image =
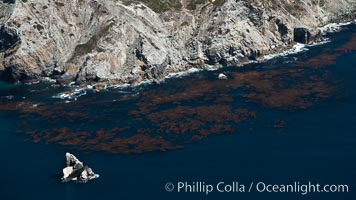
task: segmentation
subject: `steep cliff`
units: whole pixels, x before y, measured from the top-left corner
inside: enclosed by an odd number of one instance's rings
[[[193,67],[205,68],[207,64],[220,64],[230,66],[240,65],[250,60],[266,54],[280,51],[291,46],[295,41],[308,42],[318,38],[317,28],[330,22],[355,18],[356,0],[179,0],[62,0],[0,0],[0,80],[11,82],[30,82],[46,77],[54,78],[60,83],[77,82],[78,84],[90,81],[100,81],[118,83],[137,83],[147,79],[160,81],[167,74],[186,70]]]

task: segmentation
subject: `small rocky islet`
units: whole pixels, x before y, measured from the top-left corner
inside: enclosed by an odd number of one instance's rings
[[[76,181],[79,183],[86,183],[91,180],[98,178],[99,178],[99,175],[94,173],[92,169],[90,167],[86,166],[77,158],[74,155],[67,152],[66,155],[66,166],[67,167],[63,168],[63,173],[62,182],[65,183],[72,181]]]

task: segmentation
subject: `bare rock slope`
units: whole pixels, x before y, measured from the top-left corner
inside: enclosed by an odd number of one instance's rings
[[[316,28],[331,22],[353,19],[355,15],[356,0],[179,0],[77,0],[0,0],[0,80],[11,82],[29,82],[39,80],[44,77],[55,78],[60,84],[74,81],[79,84],[88,82],[137,83],[146,80],[162,80],[168,73],[183,71],[193,67],[203,68],[209,65],[220,64],[230,66],[237,66],[266,54],[280,51],[291,46],[295,41],[308,43],[318,38],[318,33]]]

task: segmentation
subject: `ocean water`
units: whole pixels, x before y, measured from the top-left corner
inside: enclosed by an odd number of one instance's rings
[[[330,42],[322,45],[308,47],[308,51],[272,59],[262,63],[251,64],[241,68],[223,68],[216,71],[204,71],[193,73],[187,76],[171,78],[159,85],[146,84],[133,88],[128,87],[104,90],[98,93],[90,90],[75,100],[64,100],[52,97],[68,90],[70,88],[57,88],[48,83],[32,85],[11,85],[0,82],[0,170],[1,174],[0,189],[0,199],[51,199],[55,200],[78,199],[321,199],[355,199],[356,175],[356,36],[356,25],[352,24],[343,28],[341,32],[328,35]],[[177,191],[177,182],[187,182],[191,184],[197,181],[215,185],[221,181],[228,183],[236,181],[249,187],[251,182],[271,184],[313,183],[328,184],[346,184],[350,187],[348,193],[311,193],[304,195],[298,193],[238,192],[210,193]],[[86,184],[69,183],[63,185],[60,180],[66,152],[71,152],[101,176]],[[165,191],[165,184],[172,181],[176,188],[171,192]],[[217,80],[219,73],[225,73],[230,80]]]

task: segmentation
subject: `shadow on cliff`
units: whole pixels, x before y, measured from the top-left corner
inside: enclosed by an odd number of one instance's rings
[[[19,36],[15,30],[11,30],[3,26],[0,29],[0,59],[2,60],[7,57],[11,55],[15,52],[16,52],[18,48],[21,43],[21,40]],[[25,74],[17,73],[19,72],[15,73],[13,72],[11,64],[10,66],[6,66],[6,63],[0,63],[0,80],[8,82],[15,82],[15,80],[19,80],[24,79]],[[15,79],[18,78],[20,79]]]

